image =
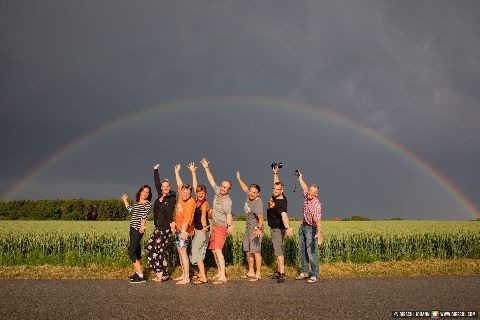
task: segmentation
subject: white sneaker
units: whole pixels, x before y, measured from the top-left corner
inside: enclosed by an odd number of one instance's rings
[[[303,272],[299,274],[295,279],[297,280],[301,280],[305,279],[309,277],[308,273],[305,273]]]
[[[318,282],[318,279],[315,277],[310,277],[307,281],[307,283],[314,283]]]

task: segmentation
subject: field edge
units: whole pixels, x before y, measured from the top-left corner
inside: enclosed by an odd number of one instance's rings
[[[430,276],[453,275],[480,275],[480,259],[451,259],[447,260],[437,259],[428,260],[410,260],[364,263],[360,264],[349,262],[320,264],[320,278],[384,277],[393,276]],[[91,265],[84,267],[71,267],[50,265],[36,266],[27,266],[0,266],[0,279],[124,279],[132,273],[132,268],[106,267]],[[226,270],[228,279],[236,280],[246,273],[245,266],[227,266]],[[298,267],[286,267],[286,277],[292,279],[298,274]],[[263,278],[269,278],[273,272],[272,268],[262,266],[262,274]],[[217,269],[211,267],[208,271],[208,276],[213,276]],[[173,276],[181,275],[180,267],[173,271]],[[152,276],[151,272],[146,272]]]

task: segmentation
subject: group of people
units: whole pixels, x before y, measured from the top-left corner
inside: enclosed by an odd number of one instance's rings
[[[159,174],[159,164],[154,165],[154,180],[158,195],[153,205],[155,230],[146,245],[148,262],[155,275],[153,281],[162,282],[171,279],[168,270],[168,247],[172,234],[174,234],[183,274],[175,280],[178,285],[190,284],[189,264],[198,266],[198,273],[192,283],[197,285],[207,283],[204,261],[207,248],[212,250],[217,267],[217,274],[211,279],[213,284],[224,284],[227,280],[225,270],[225,259],[222,251],[227,235],[233,232],[232,201],[229,194],[233,182],[223,179],[218,187],[210,170],[208,159],[202,158],[201,164],[205,171],[208,180],[215,193],[211,208],[206,198],[207,187],[197,183],[195,163],[191,162],[188,167],[192,175],[192,186],[183,182],[180,175],[181,164],[175,165],[175,173],[178,196],[171,189],[171,185],[168,179],[161,180]],[[319,187],[315,184],[308,186],[303,179],[303,174],[299,171],[298,178],[303,191],[303,222],[299,229],[300,254],[302,264],[298,280],[306,279],[310,283],[317,282],[318,268],[318,245],[323,242],[321,227],[321,204],[318,198]],[[261,280],[261,246],[264,229],[263,201],[260,197],[261,189],[258,184],[245,184],[237,170],[236,177],[246,196],[244,207],[246,226],[243,242],[243,250],[246,254],[248,270],[244,278],[251,282]],[[271,234],[274,253],[278,267],[272,277],[280,283],[285,282],[284,255],[282,245],[284,237],[293,235],[293,229],[290,225],[287,208],[287,200],[284,194],[284,185],[278,178],[279,166],[272,166],[274,180],[272,195],[267,204],[267,219]],[[152,191],[148,185],[143,185],[137,192],[135,205],[130,205],[126,194],[121,195],[125,206],[131,214],[129,254],[135,273],[127,279],[132,283],[145,283],[141,262],[141,240],[145,232],[146,221],[151,208]],[[191,196],[195,190],[195,199]],[[190,245],[190,255],[187,249]]]

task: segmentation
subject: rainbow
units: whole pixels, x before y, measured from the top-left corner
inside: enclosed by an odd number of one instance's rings
[[[217,105],[226,106],[233,104],[244,104],[267,108],[279,108],[323,115],[362,132],[368,136],[378,140],[383,144],[387,146],[425,172],[465,209],[473,217],[480,217],[480,213],[467,197],[451,182],[425,161],[397,142],[382,134],[341,114],[304,102],[263,96],[215,96],[173,101],[122,116],[83,135],[61,148],[42,163],[35,167],[14,185],[10,189],[2,198],[7,201],[13,198],[38,176],[60,161],[67,155],[78,148],[118,127],[168,110],[187,109],[205,105],[213,106]]]

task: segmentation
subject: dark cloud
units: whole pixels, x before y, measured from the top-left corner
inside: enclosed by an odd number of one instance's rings
[[[0,159],[1,191],[9,190],[12,183],[71,141],[121,116],[174,100],[221,95],[261,95],[307,102],[341,113],[401,143],[452,181],[479,206],[478,166],[480,155],[478,140],[479,126],[480,45],[476,39],[478,3],[470,0],[454,4],[448,1],[427,1],[413,5],[402,1],[335,2],[301,1],[234,1],[178,2],[152,2],[102,1],[67,3],[60,1],[2,3],[0,14],[0,127],[5,152]],[[336,195],[329,200],[334,211],[350,212],[361,202],[365,215],[380,216],[386,209],[394,214],[423,214],[401,206],[395,195],[386,195],[373,206],[369,197],[350,192],[346,206]],[[82,171],[68,179],[70,172],[61,170],[64,163],[60,162],[50,171],[68,186],[65,197],[96,188]],[[69,165],[83,164],[100,190],[114,189],[113,182],[125,186],[126,182],[102,173],[96,180],[96,172],[105,171],[84,155],[80,159],[71,158]],[[372,178],[374,167],[359,149],[349,166],[359,170],[356,182]],[[259,155],[261,162],[290,157],[281,150],[262,152],[263,147],[244,143],[244,149]],[[414,183],[401,177],[383,175],[362,186],[362,191],[386,185],[393,179],[406,188]],[[213,132],[205,144],[214,158],[228,151],[237,154],[236,147],[224,151]],[[145,149],[167,136],[155,125],[146,132]],[[291,128],[281,127],[280,135],[287,145],[298,145],[290,152],[305,153],[304,145],[289,138]],[[268,125],[257,122],[251,129],[264,139],[277,137]],[[109,150],[122,150],[125,143],[133,147],[138,141],[123,137],[121,141],[110,140]],[[101,154],[105,162],[115,163],[119,155],[109,156],[91,148],[90,153]],[[342,161],[339,154],[322,164],[334,168]],[[339,138],[322,131],[330,139],[322,140],[323,145],[335,145]],[[326,184],[351,184],[345,176],[340,180],[332,177]],[[239,128],[234,143],[242,145],[243,130]],[[51,192],[34,194],[33,190],[29,197],[52,196]],[[176,147],[175,154],[180,158],[189,156]],[[217,119],[207,124],[228,123],[229,119]],[[252,111],[252,121],[263,118]],[[295,158],[307,166],[312,166],[303,158]],[[354,151],[355,142],[344,145]],[[424,212],[434,212],[432,208],[423,207]],[[433,185],[431,195],[438,194]]]

